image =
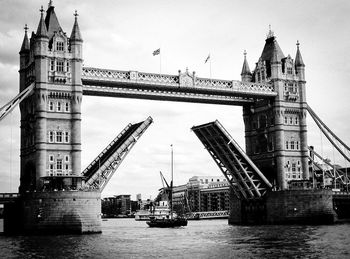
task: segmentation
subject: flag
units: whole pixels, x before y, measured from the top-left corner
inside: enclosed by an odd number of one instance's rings
[[[153,56],[161,54],[160,53],[160,48],[157,49],[153,51]]]
[[[209,54],[205,61],[206,64],[207,62],[210,58],[210,54]]]

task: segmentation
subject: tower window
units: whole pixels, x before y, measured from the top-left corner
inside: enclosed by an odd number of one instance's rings
[[[54,142],[54,133],[55,132],[51,131],[49,133],[49,142],[52,143]]]
[[[69,103],[67,101],[65,104],[65,111],[68,112],[69,112]]]
[[[57,132],[56,135],[56,142],[58,143],[62,143],[62,132]]]
[[[62,102],[57,102],[57,111],[61,111],[62,108],[61,103]]]
[[[291,67],[287,67],[287,74],[292,74],[292,68]]]
[[[285,115],[284,120],[285,124],[288,124],[288,119]]]
[[[69,72],[70,70],[70,63],[68,61],[66,64],[66,71]]]
[[[292,163],[292,172],[296,172],[296,164],[294,163]]]
[[[63,72],[64,70],[64,62],[62,61],[57,61],[56,66],[56,71],[59,72]]]
[[[285,144],[286,145],[286,149],[289,149],[289,142],[287,140]]]
[[[290,124],[293,124],[293,119],[294,118],[290,117]]]
[[[65,132],[65,143],[68,143],[69,141],[69,136],[68,132]]]
[[[54,162],[54,156],[53,155],[49,155],[49,160],[50,162]]]
[[[296,141],[296,149],[299,150],[299,143],[300,142]]]
[[[65,157],[65,162],[69,162],[69,156],[67,154]]]
[[[65,170],[69,170],[69,164],[65,164]]]
[[[54,104],[51,100],[49,103],[49,110],[52,111],[54,110]]]
[[[54,71],[54,63],[55,63],[53,59],[51,60],[50,61],[50,71]]]
[[[64,51],[64,42],[57,42],[56,45],[56,50],[59,51]]]
[[[62,170],[62,159],[57,159],[57,161],[56,166],[57,170]]]
[[[295,145],[294,146],[294,141],[291,141],[290,144],[290,148],[293,149],[294,149]]]
[[[295,124],[298,125],[298,117],[295,117]]]

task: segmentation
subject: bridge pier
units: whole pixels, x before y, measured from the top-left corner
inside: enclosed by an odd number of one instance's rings
[[[230,193],[230,205],[229,224],[247,225],[254,224],[330,224],[334,223],[336,219],[336,215],[333,209],[333,195],[331,190],[319,189],[310,189],[306,190],[294,190],[272,191],[268,192],[264,198],[255,198],[246,200],[238,199],[232,190]]]
[[[101,233],[101,193],[98,191],[55,191],[51,192],[32,192],[23,194],[15,202],[5,204],[4,215],[4,232],[6,235],[21,234],[74,234],[97,233]]]

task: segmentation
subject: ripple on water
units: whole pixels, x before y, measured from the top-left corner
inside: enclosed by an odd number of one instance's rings
[[[176,258],[287,258],[349,258],[350,250],[348,244],[349,240],[350,224],[326,226],[229,226],[225,220],[189,221],[187,227],[171,229],[165,229],[149,228],[145,222],[131,219],[110,219],[102,222],[103,233],[91,235],[73,235],[17,237],[8,237],[0,236],[0,258],[142,258],[155,258],[159,257]]]

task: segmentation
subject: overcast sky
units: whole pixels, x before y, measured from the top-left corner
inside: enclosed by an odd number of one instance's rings
[[[253,1],[215,0],[209,1],[171,0],[134,0],[74,1],[53,1],[61,27],[70,36],[74,20],[73,12],[77,8],[79,15],[78,20],[84,42],[84,66],[158,73],[160,69],[159,56],[151,56],[154,50],[161,47],[161,73],[177,74],[179,69],[193,71],[200,77],[209,77],[209,64],[203,63],[210,52],[213,78],[239,80],[243,61],[243,51],[247,50],[247,59],[252,70],[262,51],[270,24],[285,55],[295,58],[297,40],[299,40],[301,53],[306,67],[307,102],[323,120],[345,143],[350,144],[349,100],[350,64],[350,1],[261,0]],[[161,185],[159,170],[170,179],[170,144],[174,144],[175,170],[175,184],[185,184],[190,177],[197,175],[221,175],[220,171],[190,128],[197,125],[218,119],[244,149],[244,131],[241,107],[154,101],[84,96],[82,107],[82,169],[86,167],[129,122],[135,123],[152,116],[154,121],[125,159],[101,195],[131,194],[133,199],[138,192],[145,198],[155,197]],[[27,1],[13,0],[0,0],[0,107],[18,93],[19,50],[24,36],[23,26],[27,23],[31,31],[37,29],[42,4],[46,10],[48,1],[38,0]],[[17,192],[19,183],[19,107],[0,123],[0,192]],[[344,164],[344,160],[333,154],[333,150],[310,119],[308,124],[309,145],[314,145],[318,151],[339,164]]]

